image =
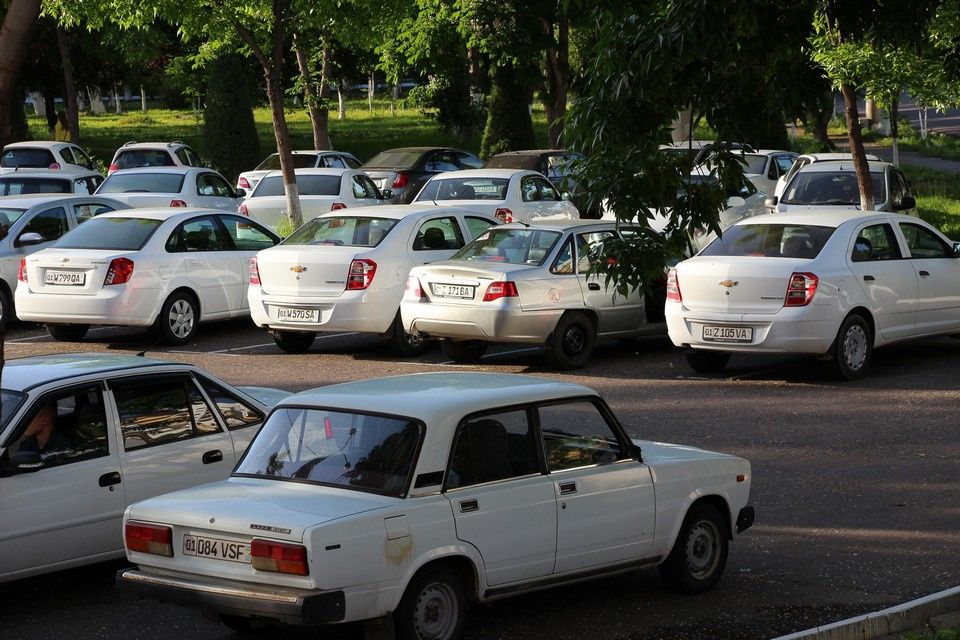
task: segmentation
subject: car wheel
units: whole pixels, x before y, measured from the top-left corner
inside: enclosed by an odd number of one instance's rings
[[[684,352],[689,366],[695,371],[701,373],[715,373],[723,370],[729,361],[731,354],[728,352],[704,351],[700,350],[692,350]]]
[[[7,291],[5,286],[0,286],[0,331],[5,329],[10,320],[15,319],[15,314],[13,300],[9,292]]]
[[[838,332],[835,342],[832,363],[835,375],[844,380],[854,380],[863,376],[869,365],[872,354],[872,335],[867,323],[861,315],[850,315],[843,322]]]
[[[395,614],[395,626],[397,638],[401,640],[453,640],[460,637],[466,616],[466,600],[462,585],[450,571],[440,568],[427,570],[416,576],[407,589]]]
[[[75,342],[81,340],[86,334],[90,325],[80,324],[46,324],[45,327],[50,336],[58,341]]]
[[[444,355],[455,362],[462,364],[469,364],[478,362],[486,352],[488,345],[485,341],[475,340],[461,341],[441,340],[441,349]]]
[[[705,502],[693,506],[685,518],[674,546],[666,560],[659,567],[660,573],[668,587],[680,593],[693,594],[705,592],[712,588],[719,580],[725,568],[728,554],[728,539],[726,522],[716,507]]]
[[[404,329],[400,313],[398,312],[391,329],[389,339],[392,350],[398,355],[406,357],[414,357],[419,356],[426,352],[428,345],[427,341],[420,336],[414,336],[407,333]]]
[[[300,354],[305,353],[310,349],[315,339],[316,334],[313,332],[306,332],[284,331],[275,330],[271,332],[277,346],[282,350],[288,353]]]
[[[173,293],[164,303],[156,322],[161,338],[168,344],[177,346],[187,344],[195,333],[199,314],[195,300],[187,293],[181,291]]]
[[[584,366],[589,360],[592,355],[596,339],[596,332],[592,322],[586,314],[578,312],[565,313],[559,321],[547,345],[547,357],[552,365],[561,369],[574,369]]]

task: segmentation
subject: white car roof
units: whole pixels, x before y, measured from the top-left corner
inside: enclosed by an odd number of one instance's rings
[[[69,146],[79,146],[65,141],[55,141],[34,140],[30,141],[25,141],[10,143],[4,146],[3,149],[28,148],[37,148],[56,149]]]
[[[617,223],[613,221],[590,219],[560,219],[536,220],[529,223],[511,223],[503,225],[497,227],[510,228],[539,229],[546,229],[564,231],[571,228],[592,227],[596,227],[600,230],[608,229],[611,230],[615,229]]]
[[[110,217],[133,218],[142,218],[162,220],[172,219],[178,217],[189,217],[193,215],[206,213],[219,215],[230,214],[241,215],[236,212],[219,209],[213,209],[198,207],[171,207],[169,208],[136,208],[103,213],[96,216],[98,218]]]
[[[500,169],[490,168],[484,169],[470,169],[444,172],[431,177],[429,181],[440,180],[474,178],[494,178],[509,179],[516,175],[532,175],[542,177],[544,175],[536,171],[520,169]]]
[[[294,171],[296,176],[307,175],[341,175],[347,172],[364,173],[355,169],[347,168],[314,167],[308,168],[296,168]],[[282,170],[271,170],[262,177],[264,178],[282,176]]]
[[[58,169],[45,169],[35,168],[9,171],[0,175],[0,179],[15,179],[18,177],[50,177],[71,179],[98,176],[102,178],[103,174],[93,170],[71,167]]]
[[[161,167],[139,167],[124,169],[120,175],[125,176],[133,175],[138,173],[151,174],[185,174],[201,172],[219,173],[212,169],[205,167],[183,166],[163,166]],[[106,179],[110,179],[113,175],[118,175],[117,171]]]
[[[328,218],[345,217],[368,217],[398,219],[425,214],[431,214],[440,211],[447,213],[459,211],[457,207],[439,207],[431,203],[423,206],[419,204],[393,204],[356,207],[329,212],[316,217]],[[481,217],[490,217],[465,207],[461,210],[464,213]]]
[[[824,153],[801,154],[800,158],[813,163],[822,162],[826,162],[842,160],[852,160],[852,154],[844,152],[826,152]],[[873,154],[865,154],[867,160],[879,160],[879,157]]]
[[[104,201],[124,206],[128,206],[107,196],[100,195],[80,194],[59,194],[27,194],[13,195],[0,197],[0,208],[11,208],[9,207],[21,208],[25,210],[38,205],[51,204],[63,201],[68,201],[97,202]]]
[[[132,141],[124,144],[117,150],[118,152],[123,150],[132,149],[171,149],[190,146],[181,141],[159,142],[138,142]]]
[[[850,172],[856,171],[851,159],[826,162],[818,162],[807,164],[800,168],[797,174],[814,172],[823,173]],[[892,166],[891,163],[880,161],[868,161],[869,169],[871,173],[879,173],[884,171],[887,166]]]
[[[102,353],[91,353],[53,354],[5,360],[3,367],[3,388],[24,391],[41,384],[63,378],[71,378],[83,375],[103,373],[140,367],[146,368],[173,365],[181,365],[185,367],[194,368],[190,365],[161,359],[140,356]]]
[[[737,222],[737,226],[755,224],[765,224],[812,225],[830,227],[838,227],[845,222],[854,221],[880,219],[900,220],[916,222],[918,218],[900,213],[889,213],[872,211],[864,212],[852,209],[827,209],[823,210],[805,210],[771,213],[748,218]]]

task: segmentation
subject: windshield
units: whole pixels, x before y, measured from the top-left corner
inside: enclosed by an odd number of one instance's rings
[[[423,153],[419,151],[394,151],[381,152],[363,165],[366,168],[408,168],[414,166],[420,158]]]
[[[310,220],[291,234],[282,244],[287,245],[341,245],[365,247],[372,247],[377,245],[396,223],[397,219],[348,216],[336,217],[320,217]]]
[[[472,178],[436,179],[429,180],[415,200],[420,201],[471,200],[483,200],[504,201],[510,179],[504,178]]]
[[[26,394],[20,392],[4,389],[0,391],[0,402],[2,402],[2,413],[0,413],[0,429],[5,428],[11,417],[19,408],[26,398]]]
[[[791,224],[769,224],[742,224],[733,226],[724,231],[722,237],[715,240],[700,252],[699,256],[741,256],[764,257],[815,258],[836,229],[831,227]]]
[[[744,172],[748,174],[760,174],[764,173],[764,169],[766,164],[767,156],[763,155],[749,154],[744,154],[743,159],[746,164]]]
[[[826,172],[818,171],[799,172],[790,183],[781,202],[785,204],[801,205],[805,204],[826,205],[860,205],[860,196],[858,182],[855,172],[851,171]],[[879,172],[870,172],[873,186],[875,205],[879,206],[885,202],[884,175]]]
[[[340,194],[341,175],[297,175],[296,179],[299,195],[309,195],[336,196]],[[269,176],[262,179],[250,197],[282,196],[286,193],[282,176]]]
[[[154,232],[163,222],[162,220],[145,218],[115,218],[95,217],[76,227],[52,245],[61,248],[132,251],[141,249]]]
[[[140,192],[163,193],[180,193],[185,178],[185,174],[175,173],[137,173],[115,172],[106,179],[98,190],[98,194],[115,193],[131,193]]]
[[[562,234],[558,231],[526,228],[508,228],[492,227],[479,236],[449,259],[454,260],[480,260],[513,264],[541,264]]]
[[[395,417],[310,408],[282,408],[274,411],[254,439],[233,475],[289,479],[401,495],[406,491],[422,429],[418,421]]]

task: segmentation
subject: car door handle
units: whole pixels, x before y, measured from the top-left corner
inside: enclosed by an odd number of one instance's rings
[[[119,472],[114,471],[104,474],[99,477],[98,483],[100,487],[105,487],[118,484],[121,482],[121,476]]]
[[[575,482],[565,482],[559,484],[559,491],[560,495],[568,495],[577,493],[577,487]]]
[[[930,275],[930,273],[928,271],[924,270],[920,270],[919,273],[920,276],[925,277],[929,277]]]
[[[867,275],[863,276],[863,278],[864,281],[869,282],[875,281],[875,277],[871,275]]]
[[[477,499],[471,499],[460,502],[460,509],[461,513],[465,513],[477,511],[479,510],[479,504]]]
[[[219,450],[213,450],[207,452],[203,454],[202,458],[203,464],[209,464],[223,461],[223,453]]]
[[[599,291],[601,288],[599,284],[593,282],[588,284],[588,289],[594,291]]]

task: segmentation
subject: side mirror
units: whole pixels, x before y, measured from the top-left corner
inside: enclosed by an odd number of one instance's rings
[[[44,468],[44,462],[40,453],[31,451],[19,451],[10,454],[8,459],[3,465],[2,476],[7,477],[13,475],[24,473],[30,473],[38,471]]]
[[[236,188],[235,191],[235,197],[246,197],[246,190],[242,188]]]
[[[960,258],[960,242],[954,242],[953,247],[954,258]]]
[[[730,196],[727,201],[727,208],[739,207],[747,204],[744,198],[740,196]]]
[[[394,196],[392,189],[383,189],[381,192],[382,199],[385,200],[389,200],[393,198]]]
[[[560,194],[561,195],[561,199],[565,201],[571,201],[572,197],[571,193],[567,191],[565,191]]]
[[[46,241],[44,239],[38,232],[27,232],[20,235],[17,239],[16,246],[31,246],[40,244]]]
[[[914,196],[906,195],[908,196],[903,196],[899,204],[896,209],[899,211],[912,209],[916,207],[916,201]]]
[[[778,203],[778,196],[770,196],[765,199],[764,204],[766,208],[775,209]]]

